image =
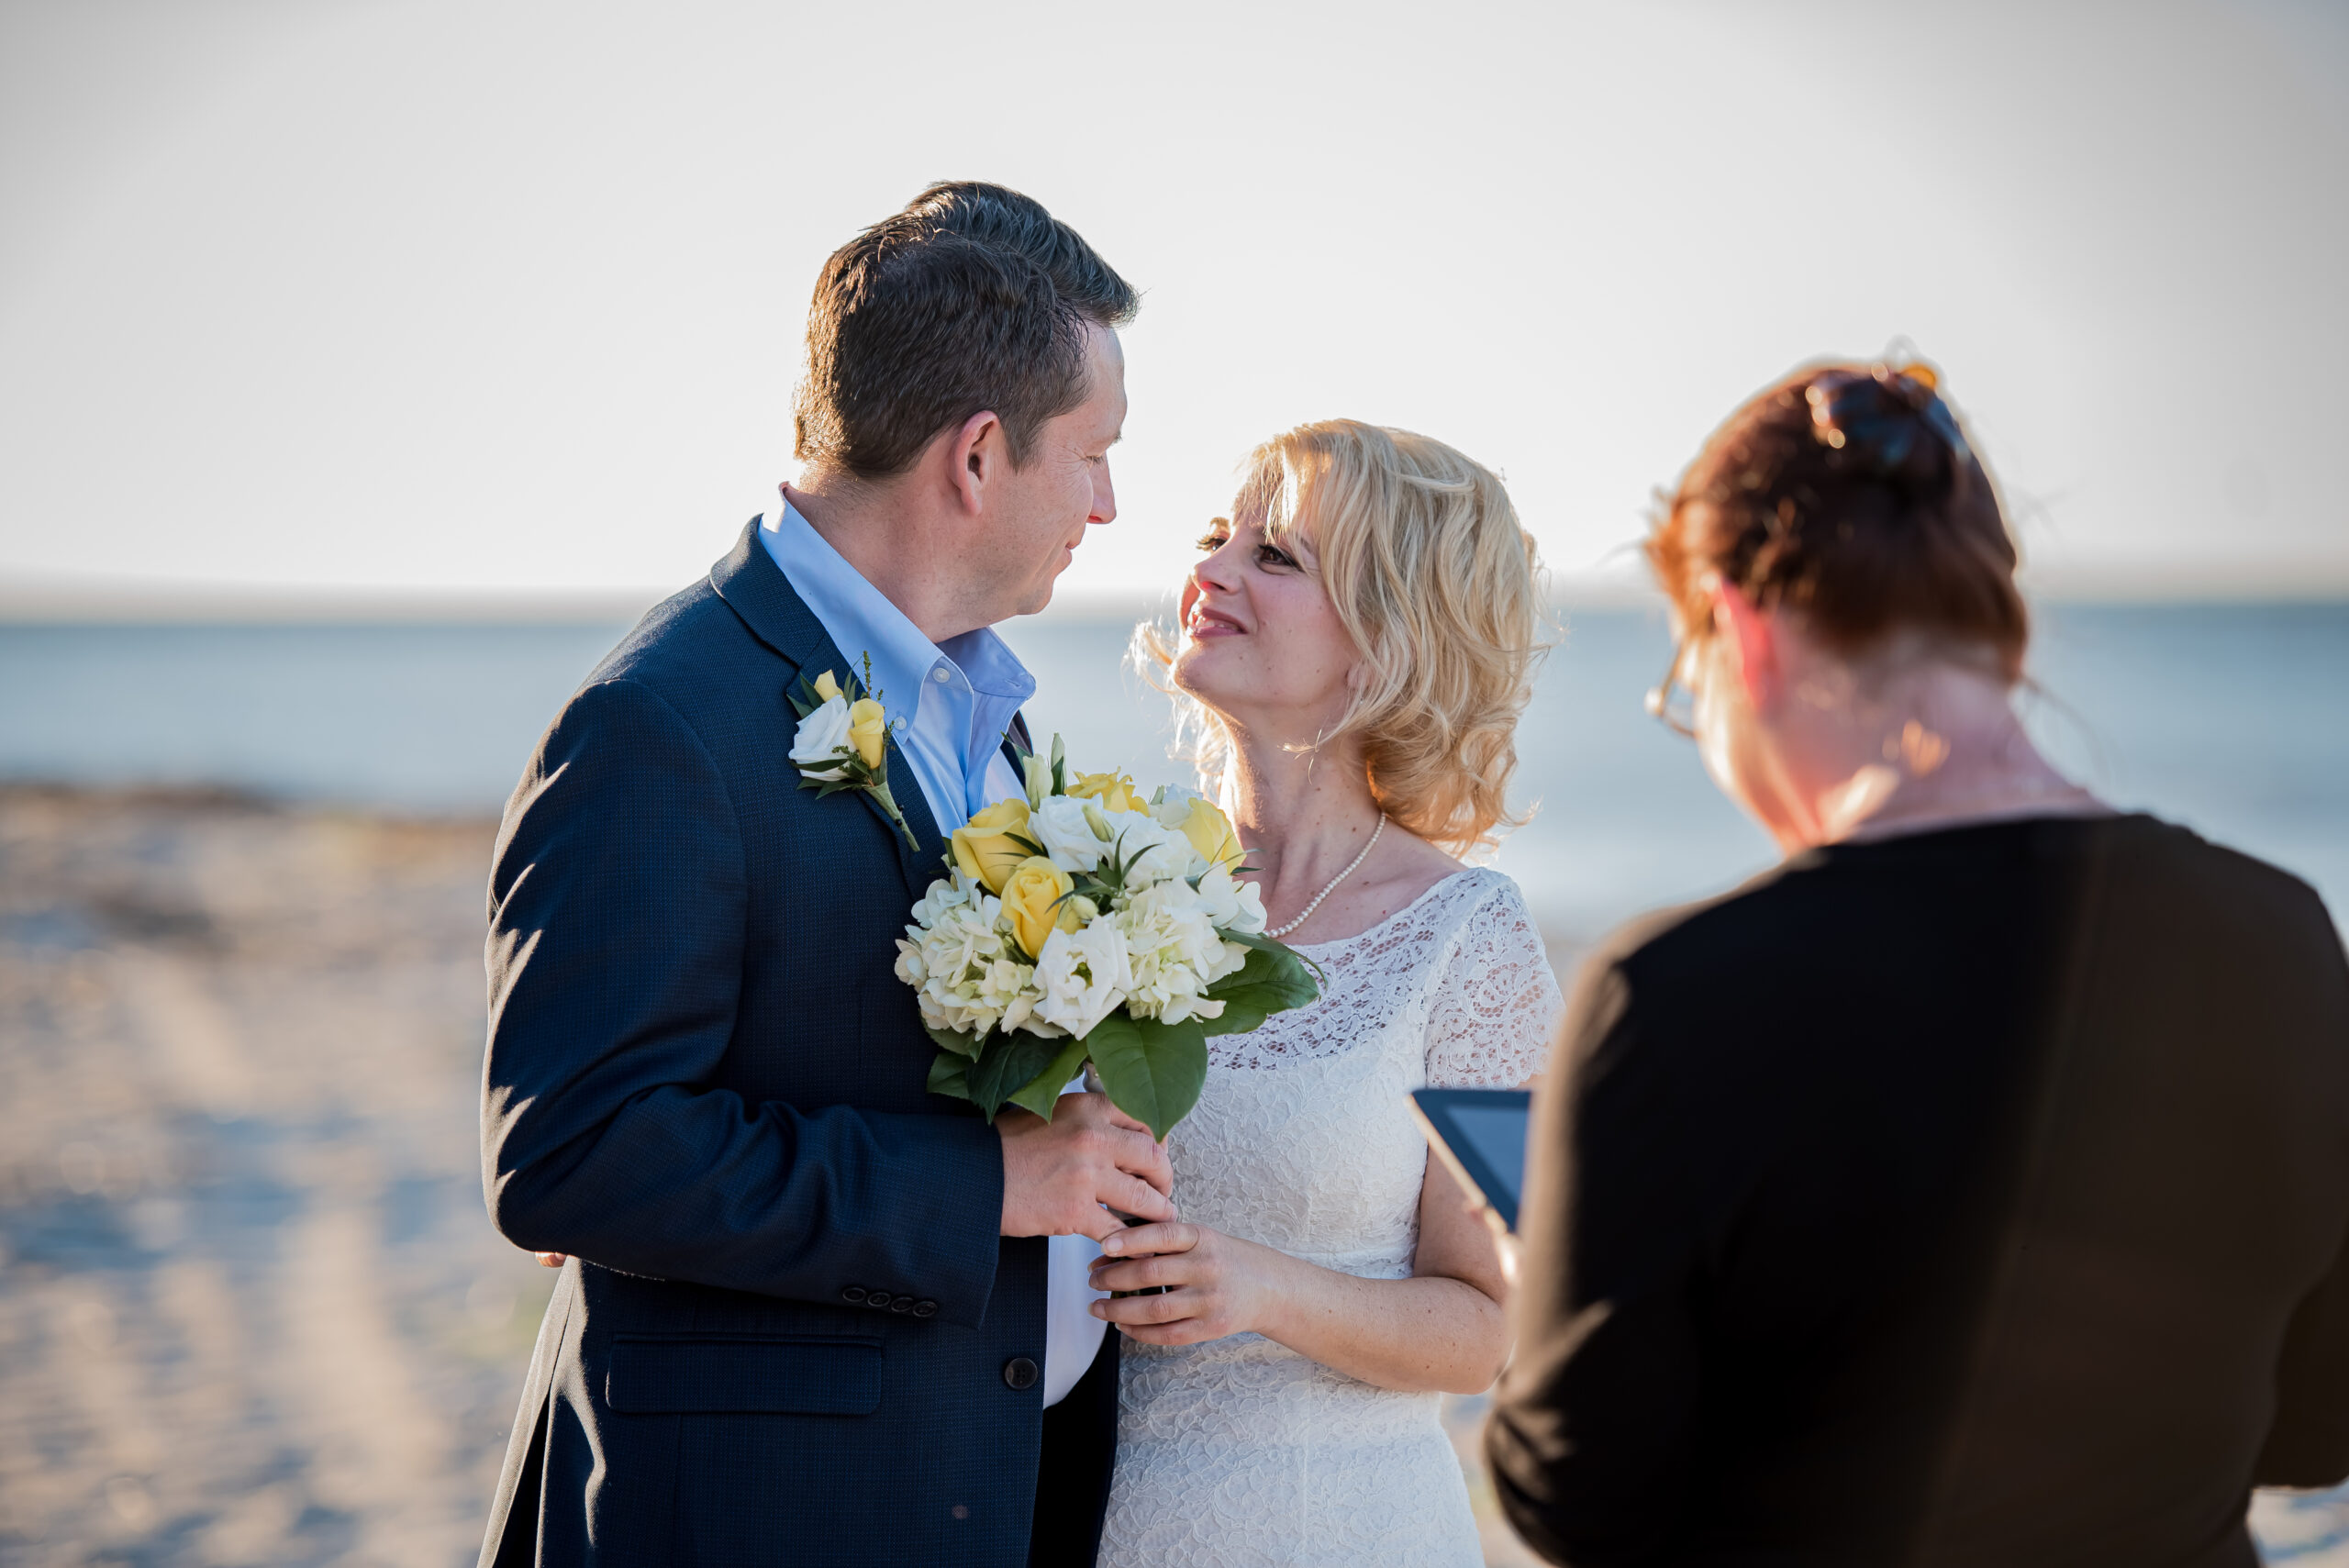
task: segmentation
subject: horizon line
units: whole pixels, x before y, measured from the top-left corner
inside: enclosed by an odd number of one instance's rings
[[[0,624],[578,624],[632,621],[679,590],[675,587],[544,589],[159,582],[28,581],[0,578]],[[2294,571],[2178,566],[2024,568],[2018,579],[2027,597],[2049,603],[2169,605],[2207,604],[2319,604],[2349,602],[2349,562]],[[1662,609],[1664,595],[1641,572],[1550,572],[1551,608],[1598,610]],[[1074,619],[1140,618],[1172,605],[1169,590],[1085,586],[1063,591],[1041,614]]]

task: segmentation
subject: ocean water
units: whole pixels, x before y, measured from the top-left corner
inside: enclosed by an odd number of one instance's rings
[[[594,625],[0,625],[0,776],[82,783],[221,785],[293,799],[438,815],[496,812],[547,720],[625,627]],[[2118,804],[2151,810],[2292,870],[2316,884],[2337,913],[2349,906],[2349,604],[2201,606],[2057,606],[2043,612],[2026,706],[2033,728],[2060,761]],[[1641,703],[1671,651],[1661,615],[1611,608],[1570,613],[1521,729],[1517,802],[1532,816],[1497,852],[1557,942],[1580,947],[1632,912],[1718,891],[1772,862],[1770,843],[1712,789],[1690,745],[1646,717]],[[1123,659],[1131,621],[1044,616],[1005,628],[1040,682],[1029,717],[1041,737],[1058,730],[1085,765],[1125,767],[1147,783],[1187,775],[1169,755],[1171,710]]]

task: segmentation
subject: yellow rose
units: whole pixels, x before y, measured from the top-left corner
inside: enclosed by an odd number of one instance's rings
[[[820,701],[829,701],[841,695],[841,689],[832,672],[828,670],[814,680],[813,688]]]
[[[1100,773],[1078,775],[1067,787],[1067,795],[1077,799],[1097,799],[1104,810],[1121,812],[1148,810],[1130,777],[1118,773]]]
[[[1039,956],[1053,927],[1074,932],[1082,927],[1080,912],[1074,906],[1072,876],[1044,856],[1026,858],[1012,871],[1001,891],[1002,906],[1015,938],[1031,960]]]
[[[1220,865],[1230,871],[1241,865],[1246,853],[1224,813],[1214,803],[1197,795],[1190,800],[1188,816],[1179,827],[1196,851],[1212,866]]]
[[[1026,801],[1016,797],[987,806],[951,835],[951,851],[957,868],[965,875],[980,881],[991,892],[1000,895],[1012,872],[1033,852],[1013,840],[1012,835],[1028,836],[1030,810]]]
[[[878,768],[882,763],[887,729],[886,718],[882,705],[872,698],[862,698],[851,705],[849,738],[852,745],[868,768]]]

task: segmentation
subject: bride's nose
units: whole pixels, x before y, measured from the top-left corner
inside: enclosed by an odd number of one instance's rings
[[[1238,579],[1237,564],[1231,542],[1228,541],[1195,561],[1188,574],[1190,583],[1200,591],[1211,588],[1223,593],[1234,592]]]

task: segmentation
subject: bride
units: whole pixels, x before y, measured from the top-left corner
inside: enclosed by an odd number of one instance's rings
[[[1219,772],[1272,927],[1323,970],[1321,999],[1247,1033],[1213,1040],[1208,1080],[1196,1109],[1168,1140],[1182,1221],[1137,1227],[1109,1240],[1092,1283],[1102,1291],[1152,1291],[1093,1304],[1125,1336],[1117,1462],[1099,1560],[1104,1565],[1394,1562],[1475,1565],[1482,1560],[1461,1469],[1438,1419],[1439,1395],[1486,1389],[1507,1354],[1500,1269],[1492,1241],[1417,1132],[1405,1096],[1418,1086],[1520,1086],[1537,1073],[1561,997],[1533,923],[1513,882],[1454,860],[1503,823],[1516,721],[1527,700],[1538,611],[1533,550],[1497,476],[1437,441],[1350,420],[1288,431],[1252,453],[1230,520],[1215,521],[1182,594],[1180,643],[1141,638],[1202,724],[1202,767]]]

